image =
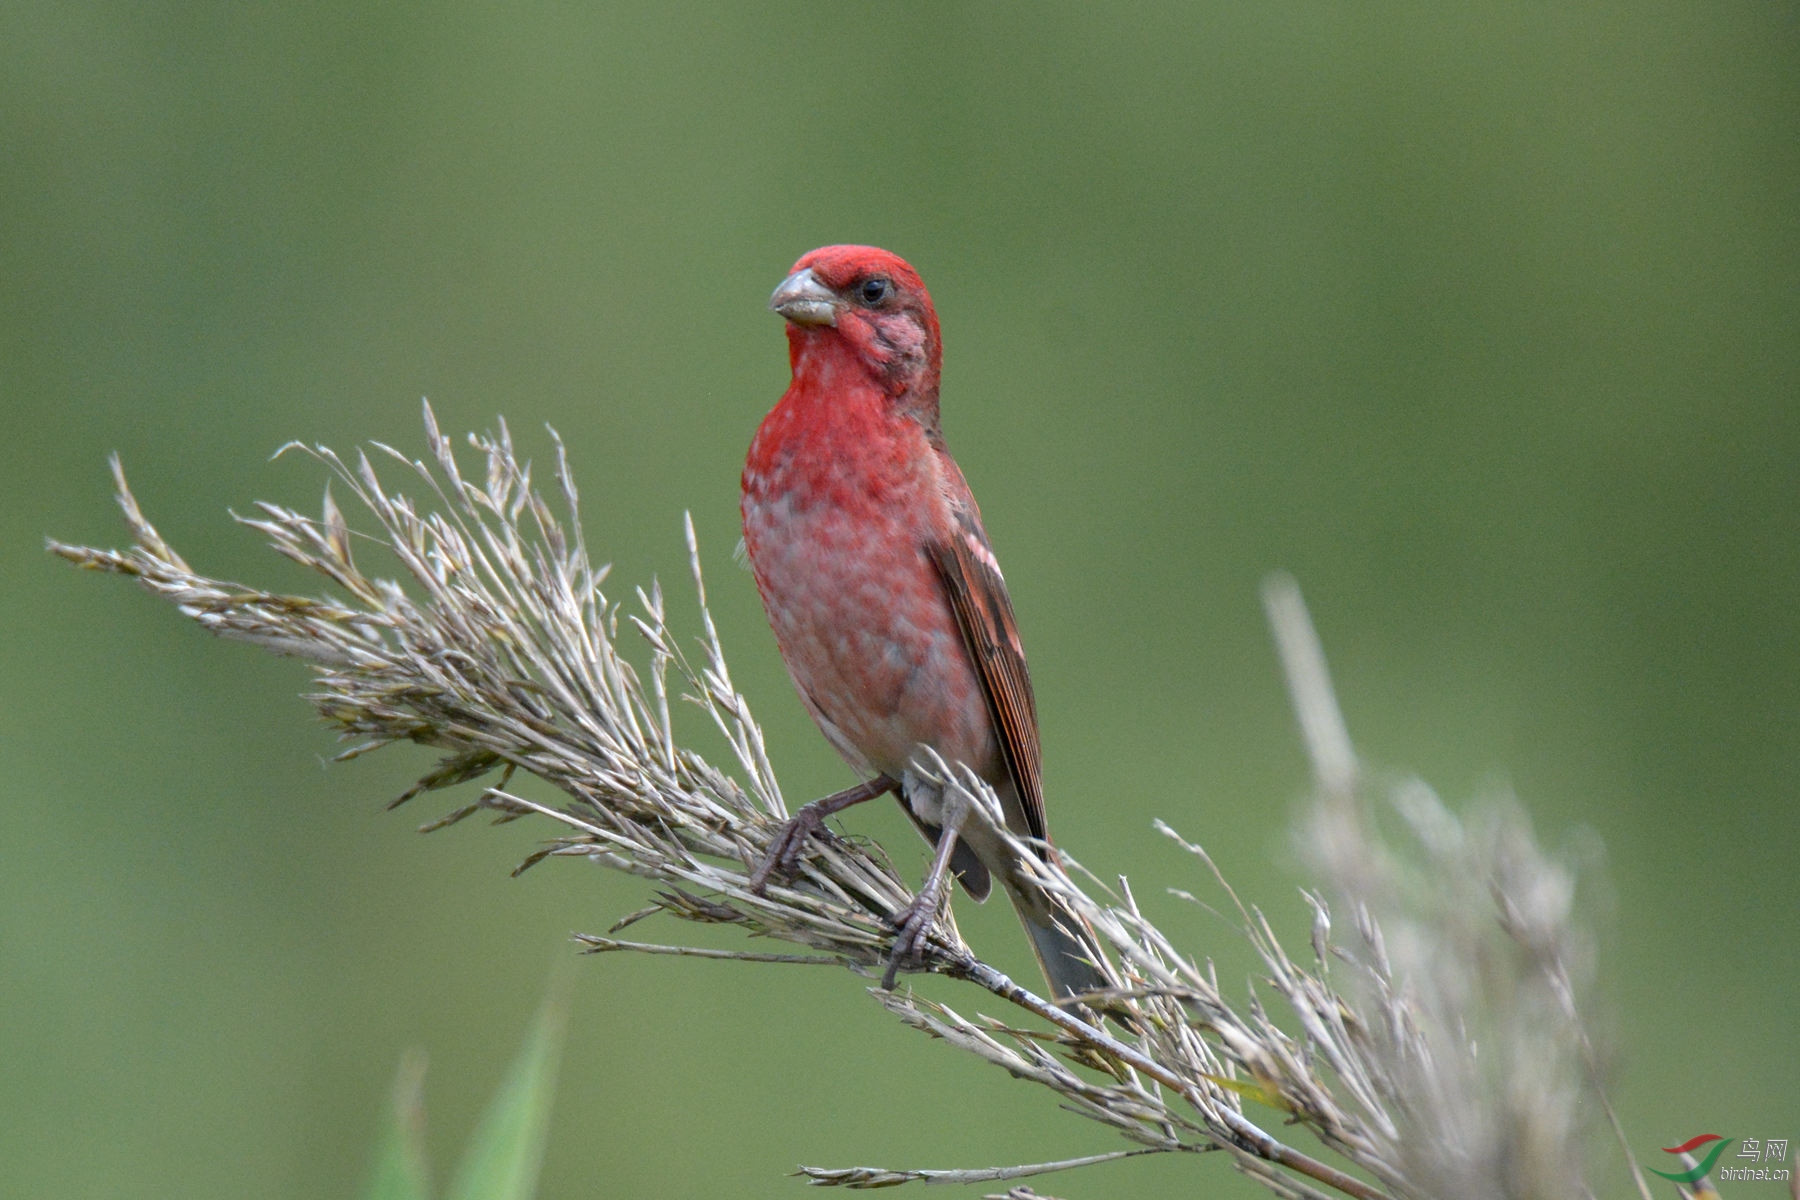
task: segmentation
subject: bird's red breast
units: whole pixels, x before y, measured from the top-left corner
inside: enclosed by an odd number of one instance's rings
[[[792,302],[803,318],[789,322],[793,382],[755,435],[743,475],[742,509],[748,554],[779,648],[801,695],[826,736],[854,765],[899,779],[922,744],[1000,784],[1005,771],[981,684],[928,547],[957,536],[956,505],[975,511],[960,473],[943,448],[937,425],[938,334],[928,294],[912,269],[892,254],[861,247],[833,247],[801,258],[788,280],[806,274]],[[877,277],[889,290],[869,304],[860,289]]]

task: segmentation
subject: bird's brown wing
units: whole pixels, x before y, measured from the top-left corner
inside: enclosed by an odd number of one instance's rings
[[[953,504],[954,525],[950,537],[929,543],[927,549],[941,579],[982,686],[1009,774],[1013,781],[1026,828],[1014,832],[1039,839],[1047,837],[1041,778],[1041,747],[1034,695],[1010,597],[973,503]]]

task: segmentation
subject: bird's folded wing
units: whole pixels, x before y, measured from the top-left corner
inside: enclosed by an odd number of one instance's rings
[[[978,516],[971,507],[958,505],[953,536],[926,547],[943,583],[986,697],[1007,768],[1015,786],[1026,827],[1013,832],[1039,839],[1047,837],[1041,780],[1041,749],[1034,695],[1007,588]]]

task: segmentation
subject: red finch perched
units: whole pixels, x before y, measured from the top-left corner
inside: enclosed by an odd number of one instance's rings
[[[923,282],[907,263],[884,249],[834,245],[804,255],[774,293],[769,305],[786,319],[793,380],[752,441],[742,480],[741,506],[748,557],[781,653],[804,703],[826,738],[868,781],[802,808],[752,880],[760,888],[775,871],[792,871],[807,838],[829,814],[891,790],[937,853],[915,901],[899,918],[899,934],[883,985],[890,988],[901,964],[917,962],[945,896],[947,870],[979,901],[998,879],[1022,920],[1056,999],[1106,986],[1092,934],[1074,913],[1030,878],[1013,848],[954,792],[935,782],[927,750],[972,770],[997,792],[1007,828],[1048,855],[1034,698],[1009,596],[970,490],[944,444],[939,421],[939,323]]]

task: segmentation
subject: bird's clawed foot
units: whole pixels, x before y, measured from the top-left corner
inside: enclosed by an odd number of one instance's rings
[[[929,881],[895,920],[896,934],[894,943],[881,984],[882,990],[893,990],[900,969],[916,969],[923,965],[931,931],[940,914],[945,893],[940,876]]]
[[[749,879],[748,888],[753,894],[762,895],[771,879],[780,878],[784,880],[792,877],[797,870],[800,857],[809,838],[823,830],[824,817],[810,804],[801,809],[786,823]]]
[[[771,879],[789,879],[795,874],[808,839],[824,831],[824,820],[827,816],[895,789],[899,784],[883,774],[874,779],[810,803],[797,811],[771,843],[767,852],[748,880],[748,889],[752,894],[763,895]]]
[[[923,965],[929,936],[947,897],[951,862],[963,827],[970,814],[966,803],[953,795],[944,798],[934,859],[925,879],[913,901],[895,917],[896,939],[880,986],[891,991],[901,968],[916,969]]]

